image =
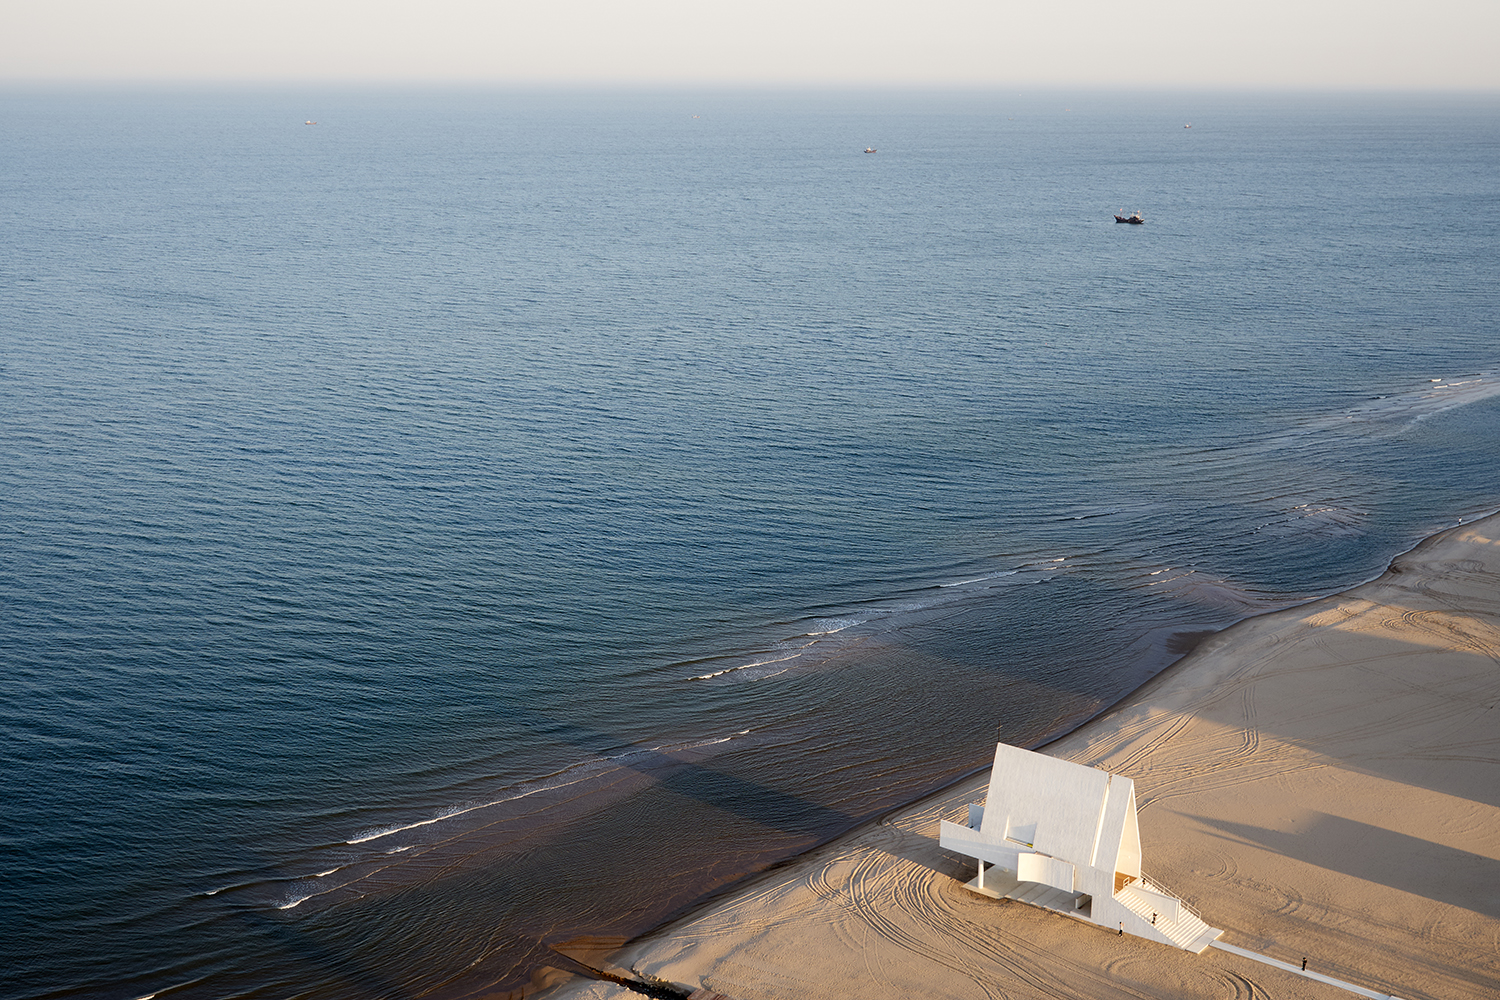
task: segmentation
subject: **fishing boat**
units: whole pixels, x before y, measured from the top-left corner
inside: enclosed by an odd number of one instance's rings
[[[1114,217],[1116,223],[1124,223],[1136,225],[1144,224],[1144,219],[1140,211],[1138,210],[1128,216],[1117,214]]]

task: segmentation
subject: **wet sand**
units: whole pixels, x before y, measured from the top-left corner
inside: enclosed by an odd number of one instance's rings
[[[1046,747],[1044,752],[1130,776],[1138,790],[1145,873],[1191,903],[1234,946],[1372,990],[1411,1000],[1500,996],[1500,515],[1440,533],[1394,561],[1378,580],[1308,605],[1251,619],[1218,634],[1107,714]],[[960,819],[968,802],[983,801],[987,771],[784,864],[607,956],[616,970],[743,1000],[904,996],[934,998],[1055,997],[1100,1000],[1149,997],[1346,998],[1355,993],[1214,947],[1195,955],[1107,931],[1027,905],[978,897],[959,884],[973,876],[971,864],[937,846],[939,819]],[[557,994],[570,1000],[640,996],[617,986],[574,980]]]

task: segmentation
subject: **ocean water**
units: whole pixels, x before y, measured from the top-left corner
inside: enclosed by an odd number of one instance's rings
[[[525,990],[561,941],[634,935],[745,876],[985,764],[995,738],[1033,746],[1095,715],[1226,624],[1367,580],[1427,532],[1500,508],[1500,98],[1463,96],[342,92],[15,92],[0,103],[0,957],[4,998],[460,997]],[[1115,226],[1112,213],[1137,209],[1147,225]]]

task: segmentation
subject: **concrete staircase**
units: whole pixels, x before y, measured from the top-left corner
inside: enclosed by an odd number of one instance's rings
[[[1115,893],[1115,899],[1140,918],[1159,935],[1175,946],[1194,953],[1200,953],[1222,934],[1222,930],[1211,927],[1183,904],[1176,919],[1170,919],[1158,913],[1152,925],[1153,912],[1160,906],[1141,887],[1139,882],[1133,882]]]
[[[1172,908],[1162,896],[1171,895],[1150,882],[1133,881],[1115,894],[1114,900],[1124,907],[1129,917],[1124,923],[1125,933],[1200,954],[1222,934],[1221,930],[1210,926],[1174,897],[1169,903],[1176,903],[1177,917],[1170,917],[1163,911]],[[966,883],[965,887],[974,892],[996,899],[1010,899],[1080,919],[1113,932],[1118,911],[1104,918],[1096,911],[1092,917],[1077,908],[1081,893],[1062,890],[1042,883],[1017,881],[1014,874],[998,868],[986,869],[982,888],[977,878]]]

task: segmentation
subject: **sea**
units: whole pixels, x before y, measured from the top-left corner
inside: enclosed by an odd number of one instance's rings
[[[32,88],[0,92],[0,996],[7,999],[486,998],[531,994],[571,949],[638,935],[760,871],[983,767],[998,740],[1034,748],[1108,709],[1218,629],[1370,580],[1427,534],[1500,509],[1500,98],[1497,94]]]

